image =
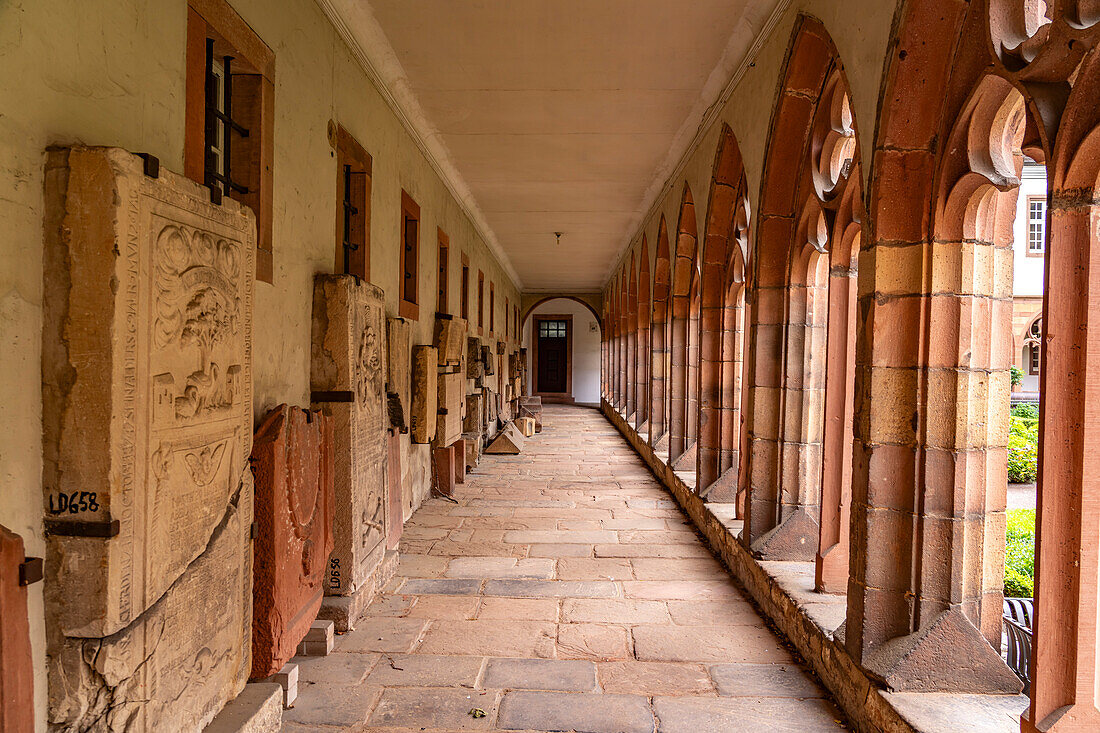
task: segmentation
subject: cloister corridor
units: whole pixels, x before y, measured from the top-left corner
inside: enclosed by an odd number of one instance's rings
[[[488,456],[457,490],[453,501],[429,499],[405,525],[396,577],[370,606],[354,630],[340,637],[328,657],[299,658],[298,700],[283,716],[286,733],[329,730],[410,731],[498,730],[648,733],[698,733],[702,731],[789,731],[803,733],[845,729],[842,714],[764,622],[698,536],[691,523],[626,442],[598,411],[581,407],[546,406],[543,431],[528,442],[522,456]]]

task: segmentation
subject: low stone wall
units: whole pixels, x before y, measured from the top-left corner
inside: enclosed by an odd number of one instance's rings
[[[614,407],[604,400],[601,410],[639,454],[704,535],[713,550],[764,613],[794,646],[822,681],[848,716],[850,722],[857,730],[872,733],[880,731],[908,733],[932,728],[907,720],[905,713],[896,706],[895,695],[885,692],[874,685],[831,631],[818,624],[794,595],[756,559],[737,539],[732,523],[719,517],[711,506],[696,495],[654,451]]]

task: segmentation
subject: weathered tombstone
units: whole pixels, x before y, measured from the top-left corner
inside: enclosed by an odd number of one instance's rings
[[[432,486],[440,493],[446,496],[453,496],[455,485],[454,451],[451,446],[432,448]]]
[[[412,442],[422,444],[430,443],[435,436],[438,417],[437,355],[433,346],[418,345],[413,347],[412,356],[412,388],[410,422],[410,433]]]
[[[479,433],[463,433],[463,440],[465,447],[465,456],[466,468],[469,471],[477,467],[480,461],[480,457],[483,452],[483,436]]]
[[[25,559],[22,537],[0,525],[0,619],[4,619],[0,626],[0,731],[7,733],[34,733],[33,665],[28,617],[26,580],[21,569]]]
[[[485,418],[484,415],[484,395],[480,391],[466,395],[466,413],[463,423],[463,433],[481,433],[484,429]]]
[[[45,227],[43,373],[44,501],[48,539],[46,612],[50,723],[61,730],[200,730],[243,689],[250,669],[252,581],[251,557],[252,475],[247,464],[252,438],[252,327],[256,224],[252,211],[227,198],[219,207],[210,203],[210,190],[121,149],[76,147],[49,150],[45,175]]]
[[[391,430],[387,442],[387,470],[389,499],[388,500],[388,515],[387,550],[397,550],[403,529],[404,514],[403,509],[403,488],[401,458],[401,440],[398,434]]]
[[[386,352],[384,301],[382,289],[348,275],[318,275],[314,284],[311,384],[313,404],[334,418],[335,495],[334,548],[328,560],[324,599],[319,617],[334,620],[338,632],[352,628],[378,588],[385,584],[395,558],[387,561],[383,539],[387,533],[386,472],[386,437],[389,424],[384,383]]]
[[[479,339],[475,337],[467,337],[467,344],[466,377],[470,379],[481,379],[484,374],[484,366],[482,358],[482,352]]]
[[[516,454],[520,453],[525,443],[525,440],[523,435],[513,422],[508,422],[491,443],[483,451],[487,454]]]
[[[277,673],[295,654],[297,646],[305,638],[321,606],[326,571],[333,544],[334,484],[333,419],[319,412],[310,412],[283,404],[270,411],[254,437],[251,462],[255,479],[255,518],[252,650],[252,679],[262,679]]]
[[[437,401],[438,421],[435,438],[436,444],[440,446],[448,446],[460,437],[463,427],[462,411],[465,405],[464,394],[464,376],[458,373],[439,374],[437,378]]]
[[[464,484],[467,467],[466,462],[466,440],[461,437],[453,443],[451,447],[453,452],[454,470],[455,482],[458,484]]]
[[[459,372],[462,362],[462,355],[465,347],[466,335],[466,320],[446,314],[437,314],[436,318],[433,344],[437,350],[438,363],[441,373]]]
[[[494,359],[491,345],[483,345],[481,348],[481,360],[483,367],[483,371],[485,375],[495,375],[494,364]]]
[[[410,364],[409,360],[410,324],[406,319],[391,316],[387,321],[387,372],[386,381],[387,401],[391,427],[402,433],[408,432],[408,425],[410,406]]]

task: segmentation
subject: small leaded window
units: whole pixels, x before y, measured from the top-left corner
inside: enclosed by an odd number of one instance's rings
[[[1046,199],[1041,197],[1028,197],[1028,253],[1043,253],[1045,248]]]
[[[539,326],[539,338],[566,338],[566,321],[540,321]]]

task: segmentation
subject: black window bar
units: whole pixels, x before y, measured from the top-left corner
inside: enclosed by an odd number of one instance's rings
[[[235,132],[242,137],[249,137],[249,130],[232,119],[232,81],[231,66],[232,56],[223,56],[223,84],[221,104],[219,109],[217,78],[214,72],[214,40],[208,38],[206,46],[205,119],[205,159],[204,184],[212,190],[212,199],[219,203],[221,195],[229,195],[233,192],[240,194],[249,194],[248,188],[234,181],[231,175],[231,133]],[[220,172],[215,161],[214,144],[220,124],[223,134],[221,157],[222,163]]]
[[[344,273],[350,273],[350,264],[351,252],[359,249],[359,244],[352,241],[352,226],[353,218],[359,214],[359,208],[354,205],[352,197],[352,183],[354,174],[351,165],[345,164],[343,168],[344,181],[343,210],[343,237]],[[360,279],[355,275],[357,281]]]

